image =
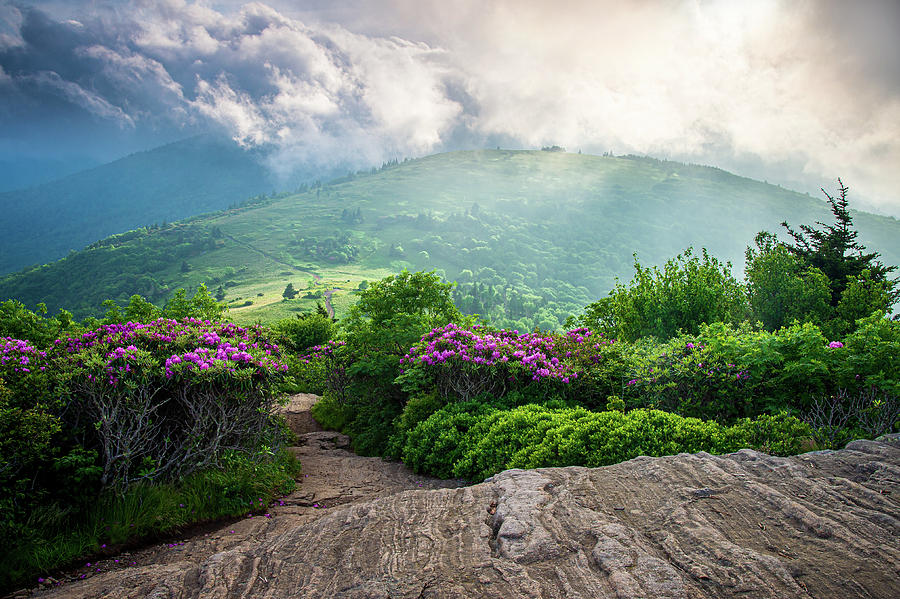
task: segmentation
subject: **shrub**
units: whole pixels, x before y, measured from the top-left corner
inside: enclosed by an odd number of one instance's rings
[[[335,333],[335,323],[325,314],[314,313],[312,314],[298,315],[294,318],[283,319],[275,323],[272,328],[286,349],[296,352],[301,352],[311,347],[323,344],[332,339]]]
[[[433,272],[404,272],[371,284],[358,294],[360,298],[340,324],[346,343],[334,344],[324,352],[314,347],[306,358],[312,361],[325,360],[328,364],[325,369],[326,385],[338,400],[345,403],[350,418],[343,430],[350,435],[356,451],[369,455],[383,455],[393,432],[392,423],[402,410],[408,396],[394,381],[400,373],[400,360],[412,345],[431,329],[462,317],[449,296],[453,284],[445,283]]]
[[[716,322],[738,323],[744,319],[749,308],[743,286],[732,276],[730,263],[722,264],[703,249],[701,257],[694,256],[692,249],[688,249],[666,263],[661,271],[658,267],[645,268],[635,259],[635,276],[627,286],[618,283],[607,298],[587,307],[584,315],[577,320],[580,324],[617,338],[632,341],[642,337],[650,336],[667,340],[680,332],[697,333],[701,324]]]
[[[183,489],[199,476],[205,481],[238,476],[245,488],[237,496],[257,491],[242,473],[251,468],[265,485],[277,478],[279,487],[288,483],[287,464],[279,453],[284,431],[281,420],[271,414],[285,367],[279,362],[280,348],[266,340],[263,330],[194,319],[180,321],[161,319],[148,323],[107,324],[79,335],[61,338],[44,351],[23,340],[5,338],[0,343],[0,541],[10,548],[9,558],[1,561],[0,587],[40,568],[54,567],[86,551],[96,550],[98,535],[106,534],[93,518],[100,504],[118,510],[147,490],[155,498],[160,484]],[[157,531],[180,524],[147,498],[149,530]],[[235,512],[222,503],[209,512],[218,515]],[[142,533],[138,526],[131,533]]]
[[[402,453],[402,461],[415,472],[428,474],[442,478],[452,478],[454,465],[462,456],[472,441],[472,437],[467,434],[472,426],[479,422],[482,417],[493,412],[495,408],[476,402],[451,404],[436,412],[409,432]]]
[[[102,484],[126,486],[140,479],[174,480],[195,470],[217,465],[225,449],[253,452],[261,444],[278,445],[272,437],[277,429],[270,414],[276,395],[276,385],[286,367],[276,361],[280,350],[262,338],[262,330],[190,319],[180,321],[160,319],[147,324],[107,325],[78,337],[59,340],[55,352],[66,371],[63,380],[66,424],[74,430],[82,428],[102,457]]]
[[[658,410],[634,410],[625,414],[617,411],[592,412],[580,407],[527,405],[505,410],[473,402],[449,405],[437,411],[410,431],[402,453],[404,461],[416,471],[446,478],[452,476],[478,481],[508,468],[528,468],[575,465],[594,467],[618,463],[641,455],[658,456],[701,451],[717,454],[731,452],[744,447],[753,447],[778,453],[792,453],[809,443],[810,427],[795,418],[781,415],[747,419],[729,427],[716,422],[684,417]]]

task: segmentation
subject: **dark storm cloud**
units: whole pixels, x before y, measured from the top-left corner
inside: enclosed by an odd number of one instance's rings
[[[392,156],[418,154],[435,149],[459,112],[461,107],[444,93],[446,72],[439,53],[428,46],[396,38],[376,38],[353,34],[335,24],[314,29],[262,4],[249,4],[233,14],[224,14],[198,4],[170,1],[137,3],[132,11],[109,11],[56,21],[38,8],[12,4],[4,5],[8,33],[0,41],[0,80],[7,102],[14,110],[58,113],[80,111],[124,128],[150,124],[163,128],[201,125],[218,127],[243,145],[266,145],[273,149],[273,165],[288,168],[287,162],[315,160],[367,164]]]

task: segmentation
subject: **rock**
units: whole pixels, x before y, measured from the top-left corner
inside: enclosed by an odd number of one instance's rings
[[[844,450],[781,458],[747,450],[724,456],[700,454],[638,459],[597,470],[577,467],[506,471],[471,487],[406,491],[322,511],[320,516],[259,540],[252,539],[214,554],[193,566],[149,565],[100,575],[48,593],[47,597],[173,598],[183,599],[328,597],[338,599],[415,598],[674,598],[767,597],[835,598],[900,597],[900,448],[895,440],[854,442]],[[308,434],[312,446],[337,442],[333,433]]]

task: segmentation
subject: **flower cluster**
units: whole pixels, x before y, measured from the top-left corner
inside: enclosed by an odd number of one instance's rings
[[[32,346],[28,341],[6,337],[0,339],[0,372],[27,373],[33,370],[45,370],[45,364],[47,353]]]
[[[308,364],[317,360],[333,357],[338,349],[346,345],[346,341],[339,341],[331,340],[324,344],[315,346],[308,349],[306,354],[300,357],[301,363]]]
[[[278,345],[269,343],[258,328],[244,328],[233,324],[194,319],[177,320],[159,319],[149,323],[109,324],[75,337],[55,340],[55,352],[68,357],[79,368],[87,368],[90,372],[86,377],[91,381],[103,380],[110,385],[117,386],[122,376],[132,376],[140,372],[151,374],[163,374],[167,379],[236,372],[243,369],[251,369],[256,374],[263,375],[287,371],[287,366],[279,362],[280,351]],[[102,379],[90,359],[99,353],[104,361]]]
[[[490,331],[478,326],[469,331],[452,323],[434,330],[422,337],[420,344],[411,348],[401,361],[401,365],[433,367],[442,365],[457,366],[468,366],[488,369],[501,366],[511,370],[523,368],[531,380],[554,379],[566,384],[574,380],[579,376],[572,361],[565,359],[573,355],[573,349],[588,344],[592,333],[584,329],[569,332],[563,340],[558,336],[535,333],[520,334],[516,331]]]

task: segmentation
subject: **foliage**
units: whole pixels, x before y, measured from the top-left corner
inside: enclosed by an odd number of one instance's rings
[[[139,295],[132,295],[125,307],[120,307],[114,300],[110,299],[103,302],[103,306],[108,309],[102,323],[107,324],[123,324],[127,322],[134,322],[147,323],[159,318],[178,319],[193,318],[205,320],[218,320],[226,313],[227,307],[211,296],[205,284],[201,284],[192,297],[188,298],[186,290],[179,288],[161,309]]]
[[[605,301],[589,306],[586,315],[578,319],[582,325],[618,338],[632,341],[641,337],[652,336],[662,339],[670,338],[681,332],[696,333],[702,323],[722,322],[739,323],[746,317],[747,307],[743,287],[731,276],[730,263],[722,264],[704,249],[701,257],[694,256],[690,247],[685,252],[666,262],[662,270],[656,267],[644,268],[635,257],[635,276],[627,287],[618,282]]]
[[[326,314],[313,313],[309,314],[299,314],[294,318],[285,319],[278,321],[272,325],[273,332],[279,337],[284,348],[293,352],[301,352],[314,346],[323,344],[332,339],[336,333],[336,328],[333,320]]]
[[[118,493],[124,503],[135,484],[181,484],[196,473],[230,472],[244,462],[255,468],[267,469],[282,444],[283,427],[271,412],[285,367],[279,363],[280,349],[265,338],[265,330],[191,319],[161,319],[148,323],[106,324],[96,329],[58,339],[45,351],[24,340],[0,339],[0,504],[0,541],[34,561],[25,570],[45,563],[42,548],[54,530],[63,531],[63,521],[88,517],[101,494]],[[52,548],[52,566],[73,556],[64,548]],[[60,547],[69,543],[61,531]],[[85,550],[81,542],[70,551]],[[18,564],[8,571],[15,578]]]
[[[785,222],[781,223],[795,243],[784,245],[794,255],[801,259],[804,263],[817,268],[824,273],[830,283],[831,293],[831,305],[837,308],[849,283],[862,279],[864,271],[868,273],[865,277],[870,283],[881,287],[882,294],[877,294],[885,303],[876,307],[885,314],[900,296],[898,281],[889,280],[888,276],[897,267],[886,267],[877,258],[881,255],[876,252],[864,253],[865,247],[857,241],[858,233],[853,227],[847,197],[848,188],[838,178],[838,193],[836,197],[822,189],[830,205],[835,220],[833,224],[815,222],[822,228],[801,224],[799,232],[793,229]]]
[[[47,309],[44,304],[38,304],[36,313],[29,310],[20,302],[15,300],[8,300],[0,304],[0,338],[5,337],[21,339],[26,339],[40,347],[48,347],[57,337],[75,326],[72,316],[68,311],[62,310],[54,318],[46,318]]]
[[[431,328],[463,318],[450,299],[451,284],[445,283],[434,273],[404,271],[372,283],[359,293],[359,300],[340,324],[346,339],[346,345],[334,346],[329,358],[336,367],[330,370],[341,377],[330,387],[342,401],[349,404],[353,416],[345,428],[353,437],[354,448],[364,454],[382,454],[387,446],[393,420],[402,409],[407,396],[393,380],[399,375],[400,361],[409,347]],[[316,359],[315,352],[309,356]]]
[[[557,408],[532,404],[509,409],[498,409],[476,402],[449,405],[437,411],[409,432],[402,453],[404,462],[416,471],[446,478],[458,477],[470,480],[481,480],[507,468],[528,468],[575,465],[594,467],[616,463],[642,455],[657,456],[686,452],[724,453],[753,445],[790,453],[796,450],[803,438],[810,435],[809,427],[796,419],[782,414],[744,421],[731,427],[656,410],[634,410],[625,414],[618,412],[592,412],[581,407]]]
[[[816,267],[806,265],[783,245],[778,243],[774,235],[766,232],[760,232],[755,239],[756,248],[747,248],[745,272],[752,320],[761,322],[767,330],[774,331],[795,321],[810,322],[820,326],[829,320],[832,314],[830,284],[826,275]]]
[[[681,415],[727,423],[785,410],[797,413],[807,409],[817,397],[843,389],[855,391],[870,387],[896,394],[900,373],[893,357],[900,352],[899,323],[874,316],[861,322],[859,331],[842,342],[828,341],[820,329],[811,323],[795,324],[773,333],[754,330],[747,324],[736,327],[722,323],[701,326],[698,335],[682,335],[665,342],[643,340],[634,343],[616,342],[584,328],[564,334],[524,334],[479,327],[465,329],[452,324],[435,329],[409,350],[403,361],[404,372],[395,380],[412,397],[434,393],[446,403],[467,401],[482,394],[499,398],[518,392],[575,403],[593,409],[633,410],[639,408],[661,409]]]
[[[217,466],[224,450],[253,451],[261,444],[278,445],[270,415],[275,397],[274,384],[286,367],[278,362],[278,346],[269,344],[262,336],[262,331],[192,319],[180,321],[162,319],[146,324],[107,325],[78,337],[59,340],[58,351],[68,368],[60,378],[65,387],[66,419],[73,428],[84,422],[96,423],[94,435],[103,463],[102,485],[128,485],[140,479],[172,480],[207,466]]]

